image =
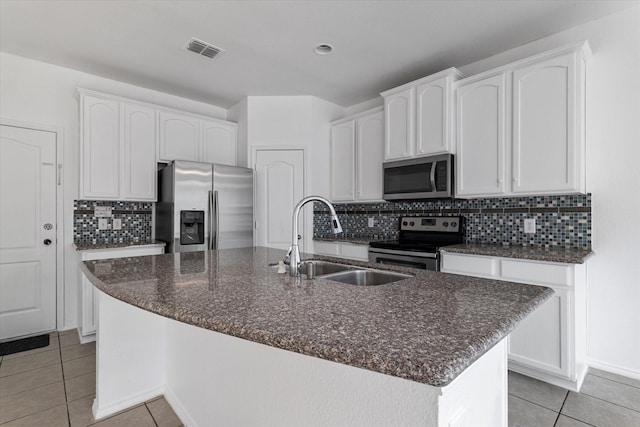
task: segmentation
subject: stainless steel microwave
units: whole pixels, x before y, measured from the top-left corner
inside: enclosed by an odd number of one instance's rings
[[[449,154],[432,156],[383,163],[383,191],[385,200],[410,200],[436,198],[454,198],[454,168],[453,155]]]

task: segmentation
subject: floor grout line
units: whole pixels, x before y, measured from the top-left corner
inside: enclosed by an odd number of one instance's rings
[[[640,386],[633,385],[608,377],[589,372],[589,375],[592,375],[601,379],[609,380],[610,381],[623,385],[637,389],[640,389]]]
[[[559,419],[561,414],[562,414],[562,409],[563,409],[569,394],[569,391],[567,391],[564,398],[561,406],[559,410],[557,415],[556,420],[554,423],[554,427],[557,425]]]
[[[612,402],[608,400],[595,396],[585,393],[580,393],[582,394],[598,400],[604,402],[623,408],[627,409],[636,413],[640,413],[640,411],[620,404],[618,403]]]

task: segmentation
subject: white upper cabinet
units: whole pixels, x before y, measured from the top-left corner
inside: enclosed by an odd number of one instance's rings
[[[356,122],[356,134],[357,158],[356,162],[357,180],[357,190],[356,199],[362,201],[381,200],[383,196],[383,170],[382,165],[384,158],[384,113],[381,111],[361,117]]]
[[[331,198],[333,202],[344,201],[351,201],[355,200],[355,152],[356,148],[355,131],[355,120],[350,120],[342,124],[336,125],[331,128],[331,141],[330,145],[331,155]]]
[[[159,150],[158,161],[186,160],[191,161],[198,161],[200,158],[199,129],[199,119],[191,116],[165,111],[160,111],[159,118]]]
[[[81,133],[82,137],[80,166],[81,170],[80,197],[86,199],[117,199],[119,195],[119,162],[120,140],[120,107],[119,102],[93,96],[82,96],[81,101]]]
[[[80,185],[79,198],[97,200],[157,201],[157,161],[188,160],[231,165],[236,166],[237,124],[226,121],[169,110],[155,105],[79,88],[81,140],[80,153]]]
[[[419,85],[416,89],[416,113],[417,117],[416,148],[416,156],[450,152],[455,143],[451,140],[452,108],[452,79],[447,76]]]
[[[515,69],[513,75],[513,150],[512,157],[513,185],[512,189],[513,193],[566,192],[584,191],[579,172],[582,159],[582,147],[580,131],[576,126],[582,122],[581,99],[583,95],[578,85],[581,81],[579,59],[575,52]]]
[[[586,193],[585,136],[585,79],[586,61],[590,53],[587,42],[576,45],[571,45],[530,58],[457,82],[457,118],[456,122],[457,154],[457,197],[582,193]]]
[[[455,145],[452,139],[453,95],[453,82],[463,76],[458,70],[452,68],[382,93],[384,98],[385,120],[385,161],[428,155],[454,152]]]
[[[473,195],[473,196],[504,194],[505,190],[505,137],[506,133],[505,124],[505,89],[506,85],[505,74],[500,74],[459,86],[457,92],[457,131],[458,143],[456,161],[457,178],[456,183],[456,196]]]
[[[120,199],[141,201],[143,200],[156,201],[156,163],[155,159],[156,147],[156,111],[148,107],[132,104],[123,104],[123,112],[124,118],[121,157],[121,177],[120,184],[121,190]]]
[[[335,202],[365,201],[382,200],[382,166],[384,154],[384,114],[380,107],[357,116],[344,119],[334,123],[331,129],[331,199]]]
[[[399,92],[385,96],[384,104],[386,129],[385,127],[385,160],[391,160],[404,158],[412,156],[415,143],[414,125],[415,115],[415,88],[410,88]]]
[[[165,111],[161,111],[159,118],[160,127],[158,161],[163,162],[169,162],[175,160],[182,160],[197,161],[235,166],[237,162],[236,156],[237,138],[237,124],[220,120],[206,119],[191,115]]]
[[[156,114],[154,110],[144,106],[120,102],[116,100],[102,98],[81,90],[81,129],[82,127],[80,198],[94,200],[123,200],[156,201],[156,164],[155,160],[156,142]]]
[[[221,164],[234,166],[237,165],[237,156],[236,152],[237,148],[237,125],[235,124],[218,121],[201,120],[201,161],[209,163]]]

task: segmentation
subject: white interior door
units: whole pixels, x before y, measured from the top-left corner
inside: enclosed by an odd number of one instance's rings
[[[262,246],[287,249],[291,246],[292,220],[293,207],[304,197],[304,154],[302,150],[257,150],[255,167],[256,175],[256,241],[258,246]],[[299,230],[302,235],[304,228],[304,218],[302,214],[299,220]]]
[[[56,133],[2,125],[0,131],[0,340],[29,335],[56,329]]]

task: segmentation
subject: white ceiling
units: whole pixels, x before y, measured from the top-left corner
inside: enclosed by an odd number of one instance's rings
[[[452,66],[461,66],[540,38],[639,4],[635,1],[331,1],[66,1],[60,0],[29,1],[0,0],[0,50],[228,108],[247,95],[313,95],[343,106],[349,106],[374,98],[379,92]],[[192,35],[227,50],[213,61],[182,50]],[[335,49],[331,55],[319,56],[312,51],[318,43],[331,43]]]

